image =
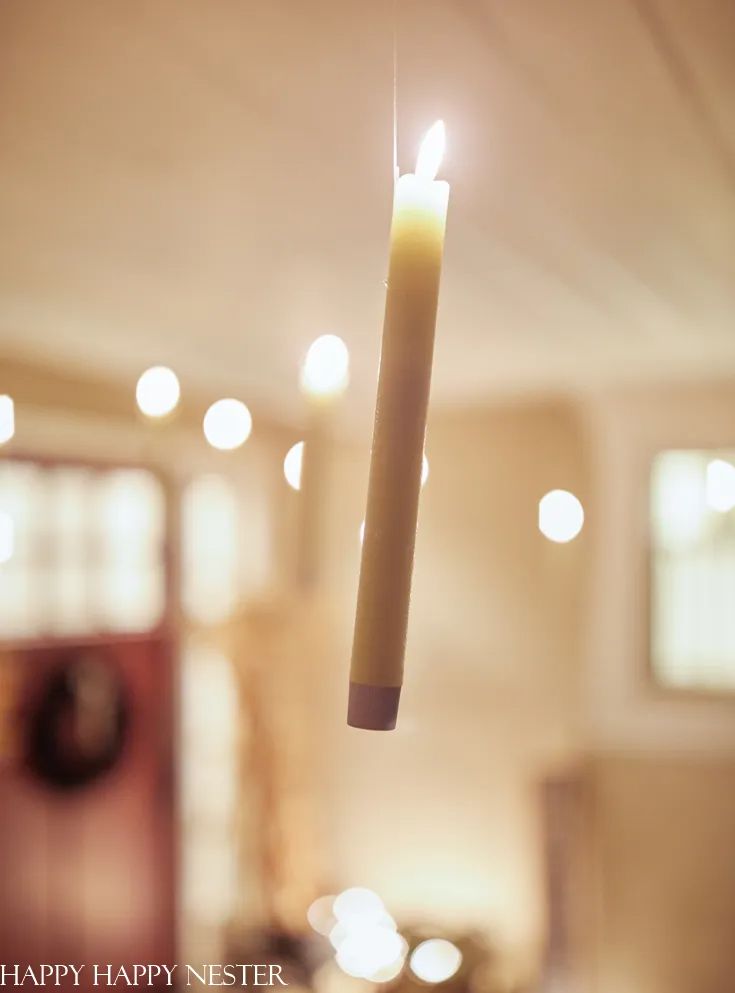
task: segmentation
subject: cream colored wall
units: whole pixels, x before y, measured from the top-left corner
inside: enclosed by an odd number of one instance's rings
[[[726,387],[656,391],[641,390],[595,397],[594,402],[518,402],[434,414],[426,437],[431,474],[422,498],[404,694],[398,733],[380,735],[345,727],[346,689],[367,472],[367,445],[334,444],[327,499],[321,511],[324,545],[322,608],[332,621],[331,649],[318,659],[297,651],[292,664],[313,667],[313,691],[303,704],[319,738],[308,777],[314,782],[323,890],[361,883],[376,888],[396,916],[447,925],[476,925],[496,936],[512,974],[532,973],[544,937],[544,908],[536,785],[543,775],[588,753],[628,753],[633,763],[664,751],[716,756],[735,752],[735,709],[731,703],[667,697],[653,691],[645,676],[647,477],[651,457],[659,448],[733,445],[735,394]],[[243,537],[243,598],[278,586],[293,568],[299,497],[287,489],[281,475],[281,459],[295,435],[256,417],[255,435],[242,453],[228,457],[206,450],[192,421],[154,429],[120,412],[126,401],[84,403],[54,384],[53,403],[42,404],[43,383],[19,406],[17,449],[37,453],[159,461],[179,480],[196,472],[225,471],[239,487],[249,510]],[[573,489],[586,505],[587,521],[581,537],[567,546],[551,545],[537,532],[537,499],[554,486]],[[638,940],[615,909],[639,870],[634,839],[627,850],[613,849],[617,888],[610,897],[618,949],[629,943],[652,976],[659,945]],[[634,776],[631,791],[617,790],[618,815],[635,837],[647,824],[637,819]],[[604,915],[598,921],[596,967],[600,978],[615,973],[605,937],[610,922]],[[680,877],[667,878],[659,860],[650,903],[675,900]],[[704,878],[717,880],[718,848],[697,851]],[[685,808],[696,793],[672,773],[670,794]],[[672,940],[685,941],[692,916],[672,925]],[[715,945],[728,921],[715,914],[709,924]]]
[[[735,921],[735,760],[722,756],[688,755],[648,752],[602,756],[590,763],[587,772],[597,885],[593,950],[593,971],[584,989],[593,993],[706,993],[732,990],[735,971],[735,945],[732,938]]]
[[[537,503],[546,490],[563,486],[587,500],[586,445],[582,425],[572,405],[535,402],[433,416],[426,439],[431,475],[422,496],[404,692],[397,733],[360,732],[344,725],[351,626],[359,562],[358,530],[365,500],[367,449],[342,451],[334,463],[326,578],[337,620],[334,666],[317,717],[324,733],[319,805],[329,870],[324,886],[368,885],[376,889],[399,918],[475,927],[494,933],[513,969],[528,970],[543,938],[543,916],[536,786],[542,774],[576,755],[579,738],[580,647],[577,621],[584,612],[591,541],[586,533],[570,545],[552,545],[537,532]]]
[[[618,790],[616,815],[630,832],[615,848],[616,887],[597,922],[593,979],[604,985],[617,966],[605,936],[614,923],[618,948],[629,942],[640,968],[640,986],[626,985],[634,993],[649,993],[644,977],[663,974],[660,946],[617,912],[618,897],[638,884],[642,866],[637,837],[651,841],[654,817],[637,813],[636,784],[656,781],[656,768],[669,775],[667,801],[684,816],[691,799],[721,814],[716,795],[720,759],[735,754],[734,702],[666,695],[653,688],[647,676],[647,623],[648,471],[654,452],[667,447],[732,446],[735,393],[712,385],[659,391],[641,389],[603,395],[577,403],[511,404],[433,416],[426,442],[432,473],[422,499],[404,695],[398,734],[375,735],[346,728],[343,724],[351,623],[359,556],[357,533],[364,503],[367,451],[343,450],[334,467],[334,497],[329,511],[327,580],[339,620],[335,671],[318,714],[325,736],[320,805],[331,887],[360,883],[375,887],[399,916],[481,926],[496,935],[519,973],[533,962],[545,932],[535,785],[546,772],[591,754],[624,755],[631,771],[631,791]],[[674,942],[696,941],[720,949],[732,922],[725,914],[667,913],[678,900],[685,910],[693,878],[651,857],[647,892],[651,914],[659,904]],[[580,538],[566,547],[547,543],[536,530],[537,498],[553,486],[572,488],[584,502],[588,520]],[[723,846],[698,846],[700,818],[678,834],[681,858],[689,852],[716,889]],[[594,824],[600,862],[611,839],[607,814]],[[701,761],[701,781],[685,772],[693,755]],[[691,972],[676,989],[696,989]],[[723,907],[723,892],[716,891],[713,906]]]
[[[587,410],[593,445],[591,469],[594,493],[594,551],[590,587],[590,609],[585,630],[584,737],[589,751],[598,755],[589,772],[593,799],[592,840],[597,889],[588,909],[593,916],[590,988],[595,993],[616,993],[620,988],[640,993],[693,993],[730,988],[733,972],[732,935],[734,923],[732,827],[735,822],[735,697],[717,699],[664,692],[654,686],[647,673],[648,530],[648,480],[652,458],[663,448],[728,448],[735,440],[735,392],[729,384],[656,390],[640,388],[599,397]]]

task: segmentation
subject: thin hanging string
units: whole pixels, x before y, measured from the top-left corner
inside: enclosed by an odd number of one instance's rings
[[[393,0],[393,173],[394,183],[397,182],[399,175],[398,152],[398,124],[397,101],[397,52],[398,44],[397,13],[397,6],[398,0]]]

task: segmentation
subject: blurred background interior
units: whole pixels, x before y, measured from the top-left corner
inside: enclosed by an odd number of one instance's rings
[[[195,0],[5,0],[0,7],[0,953],[2,962],[285,962],[293,985],[327,993],[427,987],[469,993],[724,993],[735,984],[735,139],[735,6],[715,0],[516,2]],[[397,733],[380,735],[345,727],[346,688],[379,346],[392,182],[394,35],[397,40],[398,158],[405,171],[428,124],[444,117],[450,142],[442,173],[452,186],[402,708]],[[308,491],[298,490],[303,439],[314,456]]]

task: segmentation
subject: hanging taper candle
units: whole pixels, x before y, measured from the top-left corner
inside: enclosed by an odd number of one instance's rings
[[[349,688],[348,725],[375,730],[391,730],[395,727],[401,690],[429,390],[449,188],[448,183],[435,180],[444,149],[444,126],[440,120],[428,132],[420,149],[415,174],[402,175],[395,185],[387,292],[361,566]]]

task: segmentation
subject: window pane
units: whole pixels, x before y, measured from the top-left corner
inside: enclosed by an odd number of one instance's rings
[[[158,624],[165,608],[165,570],[164,561],[165,505],[161,485],[151,472],[126,469],[107,471],[78,466],[46,466],[9,459],[0,462],[0,638],[31,638],[52,635],[82,635],[107,631],[143,631]]]
[[[163,565],[164,519],[165,508],[161,486],[152,474],[141,470],[124,469],[106,473],[98,478],[93,502],[94,538],[98,552],[98,567],[94,589],[95,612],[99,626],[118,631],[146,629],[153,626],[161,619],[165,602],[165,579]]]
[[[238,593],[238,551],[239,537],[237,500],[232,486],[223,478],[216,476],[203,476],[190,483],[184,493],[182,507],[182,596],[185,611],[191,618],[204,623],[216,623],[227,618],[236,604]]]
[[[651,654],[654,673],[660,682],[676,687],[710,690],[735,688],[735,453],[692,451],[674,451],[661,454],[654,463],[651,488],[652,578],[651,603]]]
[[[39,636],[44,632],[47,600],[38,567],[45,544],[43,534],[39,526],[44,519],[45,497],[45,475],[41,469],[29,463],[8,460],[0,462],[0,511],[2,515],[4,538],[0,566],[0,638],[30,638]]]
[[[47,472],[47,509],[54,550],[53,560],[50,564],[49,585],[49,628],[52,633],[66,634],[89,631],[92,626],[89,573],[89,559],[91,548],[90,523],[90,505],[94,476],[90,470],[77,467],[62,467]]]

